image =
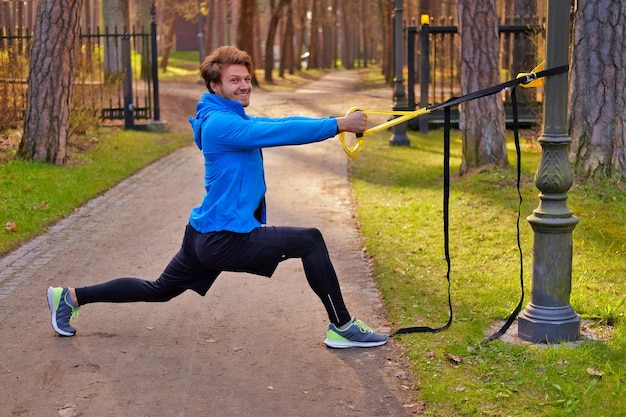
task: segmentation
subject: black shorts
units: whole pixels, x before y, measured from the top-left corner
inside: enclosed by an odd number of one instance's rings
[[[323,241],[318,229],[293,227],[259,227],[248,233],[238,233],[223,231],[219,232],[201,233],[195,230],[191,225],[187,225],[181,249],[170,262],[156,283],[168,287],[175,287],[181,289],[191,289],[204,296],[217,277],[222,271],[245,272],[267,277],[271,277],[280,262],[290,258],[298,258],[310,251],[311,241]]]

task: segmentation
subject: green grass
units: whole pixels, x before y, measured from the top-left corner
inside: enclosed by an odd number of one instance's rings
[[[70,161],[66,166],[56,166],[49,164],[27,162],[15,159],[0,165],[0,220],[3,226],[0,230],[0,255],[18,245],[44,232],[47,227],[68,214],[88,200],[97,196],[133,173],[177,148],[191,142],[191,134],[156,133],[114,130],[100,133],[98,143],[85,152],[72,154]]]
[[[450,205],[450,241],[452,298],[455,317],[450,330],[435,334],[415,334],[399,336],[414,369],[418,399],[426,403],[426,414],[437,416],[620,416],[625,409],[626,345],[623,302],[626,292],[626,198],[624,193],[610,184],[575,185],[569,193],[568,206],[581,221],[574,231],[572,305],[592,330],[605,338],[603,342],[587,340],[573,346],[564,344],[546,348],[495,341],[485,345],[480,344],[490,326],[507,318],[519,300],[519,257],[516,241],[517,197],[515,169],[491,168],[472,176],[454,177],[451,184]],[[425,136],[410,132],[411,147],[388,147],[389,133],[369,136],[364,151],[352,163],[352,179],[357,205],[357,213],[367,250],[373,261],[374,275],[395,328],[414,325],[442,326],[448,318],[446,270],[443,245],[442,202],[442,131],[433,131]],[[520,222],[526,296],[529,302],[532,265],[532,231],[525,219],[538,205],[538,190],[534,187],[533,176],[541,157],[538,146],[526,141],[523,145],[522,218]],[[451,168],[457,174],[460,163],[460,134],[453,134]],[[509,160],[514,166],[516,159],[512,144],[509,149]],[[460,355],[461,363],[452,362],[446,354]],[[592,375],[595,370],[603,376]]]
[[[159,67],[158,79],[163,81],[194,82],[200,77],[200,64],[198,51],[175,51],[170,53],[167,69],[164,71]],[[161,62],[161,57],[159,57],[159,66]]]

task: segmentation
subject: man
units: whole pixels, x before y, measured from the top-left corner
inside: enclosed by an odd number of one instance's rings
[[[230,46],[222,46],[206,58],[199,69],[209,91],[198,101],[196,117],[190,119],[196,144],[203,154],[205,163],[205,195],[200,206],[192,209],[181,248],[155,282],[133,278],[120,278],[100,284],[80,288],[50,287],[47,294],[53,328],[59,335],[72,336],[76,333],[70,322],[80,305],[98,302],[165,302],[191,288],[203,297],[222,271],[246,272],[271,277],[279,263],[290,258],[301,258],[308,283],[325,307],[330,321],[325,341],[326,346],[337,348],[378,346],[386,343],[387,335],[373,332],[365,323],[350,316],[344,303],[336,274],[320,231],[312,228],[265,226],[265,197],[266,188],[261,148],[303,144],[326,140],[343,131],[359,133],[366,129],[366,114],[356,111],[344,117],[309,118],[296,116],[281,118],[250,117],[243,110],[249,104],[251,89],[252,60],[246,52]]]

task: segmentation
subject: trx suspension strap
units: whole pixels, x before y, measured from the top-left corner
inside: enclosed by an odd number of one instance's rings
[[[520,221],[522,198],[520,189],[521,169],[521,152],[519,142],[517,101],[515,87],[521,85],[528,88],[543,84],[542,77],[559,74],[569,71],[567,65],[536,72],[543,66],[543,62],[530,73],[521,73],[515,79],[459,97],[453,97],[442,103],[424,108],[411,112],[386,112],[362,110],[367,114],[392,114],[398,117],[387,122],[369,129],[357,136],[357,144],[352,147],[347,147],[343,134],[338,135],[347,156],[355,158],[362,149],[364,144],[363,137],[407,121],[415,117],[440,109],[444,109],[444,185],[443,208],[444,238],[444,249],[447,266],[447,274],[449,317],[447,322],[441,327],[416,326],[400,328],[394,334],[405,334],[423,332],[436,333],[448,329],[452,323],[453,313],[451,298],[451,292],[450,273],[451,265],[449,253],[449,199],[450,177],[449,169],[450,149],[450,108],[465,102],[495,94],[506,89],[511,89],[514,137],[517,156],[517,190],[519,198],[517,222],[517,244],[520,256],[520,279],[521,295],[519,303],[500,330],[484,339],[482,344],[503,336],[514,321],[521,310],[524,298],[523,267],[519,225]],[[358,108],[351,108],[348,113],[359,110]]]
[[[451,109],[449,105],[444,108],[444,153],[443,170],[444,178],[443,201],[443,217],[444,239],[444,250],[447,267],[446,277],[447,281],[447,292],[449,311],[449,317],[447,322],[443,326],[435,328],[424,326],[416,326],[401,328],[397,330],[394,334],[425,333],[437,333],[447,329],[451,326],[453,315],[451,296],[451,283],[450,279],[451,265],[449,250],[449,205],[450,173],[449,165],[450,155],[450,137],[451,123],[450,118]]]

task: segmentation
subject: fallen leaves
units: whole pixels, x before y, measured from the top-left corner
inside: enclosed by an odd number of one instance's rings
[[[18,227],[16,223],[14,222],[10,222],[10,221],[5,223],[5,231],[13,233],[18,231]]]
[[[596,377],[600,379],[604,376],[604,373],[596,370],[592,368],[587,368],[586,371],[588,374],[594,377]]]
[[[458,355],[454,355],[449,352],[445,351],[444,352],[444,356],[450,361],[457,365],[461,363],[462,363],[463,358],[462,357]]]

